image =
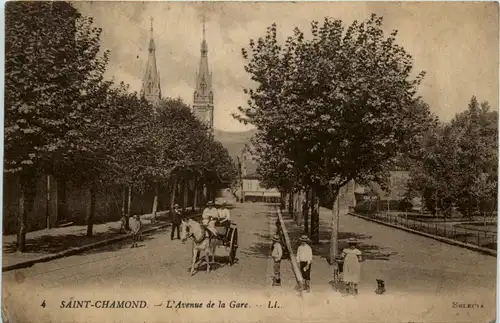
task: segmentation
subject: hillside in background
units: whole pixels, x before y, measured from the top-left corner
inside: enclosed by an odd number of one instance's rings
[[[250,144],[252,138],[257,130],[252,130],[241,132],[229,132],[221,130],[214,129],[214,133],[215,139],[219,141],[228,151],[230,156],[234,158],[239,155],[242,149],[244,148],[245,144]]]
[[[244,148],[245,144],[250,144],[252,138],[255,134],[257,130],[252,130],[241,132],[231,132],[215,129],[214,130],[214,136],[228,151],[230,156],[235,160],[236,158]],[[389,192],[385,192],[378,183],[370,183],[369,187],[384,199],[388,198],[398,200],[402,198],[406,191],[406,184],[408,180],[409,172],[405,171],[391,171],[391,188]],[[252,160],[246,160],[246,166],[247,174],[252,174],[256,172],[258,164]]]
[[[214,135],[217,140],[228,150],[230,156],[235,160],[237,156],[239,156],[241,152],[246,145],[250,144],[252,139],[256,132],[256,130],[252,130],[241,132],[229,132],[221,130],[214,129]],[[256,162],[252,160],[245,160],[246,172],[248,174],[254,174],[256,171],[258,166]]]

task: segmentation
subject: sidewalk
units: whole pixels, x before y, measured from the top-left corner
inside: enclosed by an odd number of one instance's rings
[[[94,225],[93,228],[93,237],[86,237],[87,226],[83,225],[40,230],[26,233],[26,244],[28,252],[24,253],[20,253],[16,251],[16,235],[9,235],[3,236],[2,245],[3,250],[2,271],[6,271],[19,268],[30,266],[35,263],[52,260],[108,244],[123,240],[128,238],[130,234],[120,233],[121,221],[117,221]],[[146,214],[141,216],[143,224],[143,232],[147,233],[170,225],[170,220],[168,215],[168,211],[157,212],[157,223],[151,223],[151,214]],[[191,216],[195,216],[198,213],[195,213]]]
[[[360,294],[368,294],[372,295],[377,287],[376,281],[377,277],[385,280],[388,294],[416,295],[415,294],[450,296],[472,294],[481,299],[491,297],[494,302],[496,275],[496,258],[473,251],[444,243],[425,237],[358,218],[341,212],[339,223],[339,251],[348,246],[346,240],[354,236],[359,242],[358,248],[362,251],[365,260],[362,264],[361,281],[359,289]],[[333,291],[328,283],[333,277],[332,269],[326,261],[329,255],[331,211],[321,207],[320,212],[320,244],[312,245],[314,257],[311,274],[311,283],[313,289]],[[303,227],[298,227],[289,215],[285,213],[284,217],[292,242],[293,248],[297,248],[299,238],[303,231]]]

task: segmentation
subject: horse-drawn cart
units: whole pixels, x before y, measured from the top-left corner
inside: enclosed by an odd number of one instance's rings
[[[219,241],[221,241],[223,246],[226,247],[226,250],[229,250],[229,261],[230,265],[233,265],[236,259],[236,254],[238,246],[238,231],[237,227],[235,223],[231,222],[230,226],[220,225],[216,225],[215,227],[219,237]]]

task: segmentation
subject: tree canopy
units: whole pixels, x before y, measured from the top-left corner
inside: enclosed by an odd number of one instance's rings
[[[325,18],[323,24],[313,21],[311,25],[311,37],[306,37],[298,27],[282,46],[278,41],[276,24],[269,27],[265,36],[249,42],[249,49],[243,49],[243,55],[247,62],[245,67],[257,87],[244,90],[249,96],[249,107],[239,109],[243,116],[236,116],[240,121],[253,124],[258,130],[258,141],[261,163],[268,166],[259,168],[265,178],[278,175],[288,178],[288,173],[283,171],[283,167],[293,169],[298,181],[304,184],[339,188],[351,179],[358,179],[381,174],[389,162],[412,146],[417,138],[425,132],[433,118],[428,107],[415,94],[424,75],[423,71],[412,79],[412,57],[396,41],[396,30],[386,37],[382,29],[382,18],[374,15],[360,24],[356,21],[346,28],[340,20]],[[271,180],[278,185],[280,180]],[[268,167],[276,167],[272,172]]]
[[[422,149],[412,157],[411,178],[409,185],[410,193],[416,193],[421,195],[428,210],[435,212],[439,209],[449,214],[454,206],[458,207],[462,214],[469,216],[480,213],[490,213],[495,209],[497,197],[498,173],[498,112],[491,110],[487,102],[479,103],[474,95],[470,101],[467,110],[456,115],[450,122],[437,125],[427,134],[422,143]]]
[[[62,180],[69,180],[91,191],[91,211],[95,205],[95,188],[98,183],[131,185],[141,188],[169,182],[172,177],[195,178],[202,184],[220,185],[231,182],[235,175],[235,169],[227,151],[194,116],[189,107],[179,99],[164,98],[158,107],[154,107],[136,93],[131,93],[127,85],[105,80],[103,76],[109,59],[109,52],[101,48],[100,37],[102,30],[94,25],[93,18],[81,15],[69,2],[11,2],[6,7],[5,122],[5,150],[4,175],[20,178],[20,191],[24,202],[24,193],[34,189],[36,180],[41,176],[52,175]],[[20,249],[24,249],[24,238],[27,226],[26,209],[22,201],[20,208]],[[92,226],[92,214],[88,219],[90,235]]]

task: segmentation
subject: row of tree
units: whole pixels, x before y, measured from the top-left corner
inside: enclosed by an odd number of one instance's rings
[[[412,58],[396,41],[397,30],[388,35],[384,34],[382,18],[372,14],[366,21],[360,22],[355,21],[346,28],[342,21],[326,18],[322,24],[315,21],[311,23],[311,34],[307,36],[297,27],[283,45],[278,41],[276,25],[269,26],[265,36],[255,41],[250,39],[249,48],[242,50],[246,63],[245,68],[255,83],[255,87],[244,90],[249,97],[249,107],[240,108],[241,115],[234,115],[240,122],[253,124],[257,129],[254,145],[259,161],[259,172],[267,186],[279,188],[283,197],[287,192],[293,208],[293,195],[301,195],[305,229],[315,243],[319,241],[319,200],[328,195],[334,202],[332,209],[330,260],[332,264],[338,253],[338,196],[344,186],[353,179],[357,182],[377,181],[385,184],[388,170],[403,155],[417,148],[421,139],[435,121],[428,107],[416,94],[425,73],[413,74]],[[307,220],[310,214],[311,220],[310,227]]]
[[[58,181],[69,181],[90,191],[87,235],[91,235],[96,199],[96,190],[99,185],[120,184],[128,187],[129,199],[132,189],[155,188],[156,194],[151,213],[156,214],[158,203],[158,193],[162,184],[176,188],[179,183],[194,185],[195,202],[200,187],[208,187],[211,193],[220,183],[230,183],[235,175],[235,169],[226,149],[214,139],[180,99],[164,99],[156,108],[135,93],[130,93],[123,83],[118,85],[103,78],[110,52],[101,50],[100,41],[101,29],[95,27],[91,17],[84,17],[68,2],[13,2],[6,5],[5,124],[5,176],[15,176],[20,191],[18,249],[25,252],[25,236],[27,228],[27,209],[35,193],[36,181],[42,176],[52,175]]]
[[[431,128],[422,141],[422,147],[410,156],[408,166],[410,173],[409,189],[407,195],[409,199],[417,195],[422,197],[426,209],[436,214],[441,213],[445,216],[450,216],[454,207],[464,216],[471,217],[475,215],[481,215],[485,217],[492,214],[497,205],[498,167],[498,112],[491,110],[487,102],[479,103],[476,98],[472,96],[467,110],[458,114],[448,123],[440,123]]]

